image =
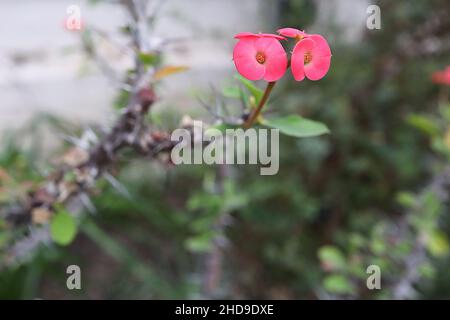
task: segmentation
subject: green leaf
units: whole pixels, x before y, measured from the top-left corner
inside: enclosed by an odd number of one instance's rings
[[[340,294],[351,293],[352,291],[352,287],[351,283],[347,280],[347,278],[341,275],[335,274],[336,275],[331,275],[326,277],[323,282],[324,288],[328,291],[332,293]]]
[[[255,86],[252,82],[245,78],[239,75],[237,78],[247,89],[250,93],[254,97],[256,101],[256,106],[264,95],[264,91],[261,89]]]
[[[425,216],[431,220],[434,221],[442,210],[442,204],[434,191],[427,191],[427,192],[423,197],[423,205]]]
[[[237,87],[230,87],[232,86],[223,88],[222,93],[225,97],[238,99],[241,97],[241,93],[239,88]]]
[[[114,102],[114,108],[116,109],[120,109],[125,108],[129,100],[130,94],[128,91],[123,90],[121,91],[120,91],[116,98]]]
[[[223,133],[226,133],[226,130],[229,129],[236,129],[240,127],[238,125],[234,125],[222,123],[218,123],[220,124],[216,124],[209,127],[205,130],[205,136],[210,136],[212,133],[213,129],[218,130]]]
[[[76,223],[74,217],[65,210],[60,210],[52,219],[50,225],[50,230],[51,236],[54,242],[60,245],[67,245],[71,243],[75,237],[77,230]]]
[[[429,234],[429,237],[427,243],[427,248],[429,252],[433,255],[437,257],[442,257],[446,255],[449,251],[449,243],[447,238],[445,234],[439,230],[435,230]]]
[[[286,117],[272,118],[268,118],[263,120],[263,124],[269,127],[279,129],[282,133],[286,135],[300,138],[307,137],[312,137],[321,135],[326,134],[330,132],[326,125],[322,123],[303,118],[298,115],[290,115]]]
[[[409,124],[424,132],[425,133],[430,136],[435,136],[439,134],[439,127],[430,119],[424,116],[416,114],[411,114],[406,119]]]
[[[187,249],[193,252],[202,253],[207,252],[211,250],[212,244],[212,234],[210,233],[204,233],[188,239],[187,239],[185,244],[186,244]]]
[[[318,255],[321,262],[325,264],[333,270],[340,270],[344,269],[346,264],[346,260],[344,256],[340,250],[337,247],[333,246],[324,246],[319,249]]]
[[[400,192],[396,195],[396,199],[399,204],[405,207],[410,208],[414,207],[417,203],[417,199],[416,198],[412,193],[408,192]]]
[[[432,264],[428,263],[424,263],[418,267],[418,271],[422,277],[429,278],[429,279],[434,277],[436,273],[436,269],[435,268]]]
[[[160,61],[160,56],[156,54],[141,52],[137,54],[139,59],[144,65],[149,66],[153,66],[157,65]]]
[[[387,245],[383,239],[377,238],[375,238],[371,240],[370,247],[374,254],[379,255],[381,255],[385,253],[388,248],[387,249]]]

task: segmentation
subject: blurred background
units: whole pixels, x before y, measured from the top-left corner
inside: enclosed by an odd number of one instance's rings
[[[432,74],[450,65],[450,3],[446,0],[373,1],[359,0],[189,0],[166,0],[159,9],[153,34],[169,41],[163,54],[165,64],[189,65],[189,71],[168,77],[158,88],[158,103],[151,111],[151,120],[167,130],[175,127],[182,116],[205,117],[198,96],[208,99],[219,93],[227,97],[236,83],[232,52],[236,32],[272,32],[286,25],[326,36],[333,52],[331,71],[321,82],[294,82],[289,74],[275,89],[270,105],[270,112],[294,113],[326,123],[332,134],[307,140],[281,136],[279,173],[274,176],[259,176],[259,168],[248,166],[219,168],[208,166],[170,166],[163,162],[144,160],[125,154],[111,181],[99,181],[73,241],[68,245],[23,243],[19,260],[10,253],[19,236],[27,236],[30,230],[12,230],[0,212],[0,298],[21,299],[186,299],[205,298],[260,299],[361,299],[450,298],[450,285],[448,181],[450,177],[450,122],[449,85],[432,82]],[[113,123],[119,114],[120,85],[113,75],[126,73],[134,62],[127,53],[129,41],[122,31],[128,21],[126,11],[114,1],[21,0],[1,2],[0,60],[0,208],[10,208],[50,173],[67,144],[67,137],[80,136],[89,129],[99,133]],[[81,7],[83,31],[65,30],[66,8],[72,4]],[[82,269],[82,290],[66,289],[66,267],[75,264]],[[366,285],[368,265],[381,267],[381,290],[369,290]],[[369,30],[366,24],[369,4],[381,7],[381,29]],[[104,68],[86,49],[87,31],[95,35],[95,47],[112,68]],[[215,185],[219,179],[221,185],[219,193]]]

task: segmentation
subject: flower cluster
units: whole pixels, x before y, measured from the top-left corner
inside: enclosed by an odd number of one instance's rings
[[[450,66],[447,67],[447,68],[441,71],[434,72],[432,76],[432,81],[437,84],[450,86]]]
[[[234,49],[233,54],[233,60],[238,71],[241,75],[250,80],[259,80],[263,79],[269,82],[274,82],[282,78],[289,64],[295,80],[302,81],[305,77],[313,81],[322,79],[327,73],[330,67],[331,59],[331,51],[327,41],[323,36],[316,34],[311,35],[299,30],[292,28],[284,28],[277,31],[280,35],[259,33],[257,34],[247,32],[238,34],[234,37],[239,40]],[[289,61],[285,50],[280,41],[286,39],[286,37],[295,39],[296,43]]]

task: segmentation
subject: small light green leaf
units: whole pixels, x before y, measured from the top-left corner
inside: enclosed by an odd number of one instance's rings
[[[406,119],[409,124],[424,132],[425,133],[430,136],[435,136],[439,134],[439,127],[430,119],[424,116],[417,114],[411,114]]]
[[[428,263],[424,263],[418,267],[418,271],[423,277],[428,278],[432,278],[434,277],[436,273],[436,269],[435,268],[432,264]]]
[[[344,256],[340,250],[337,247],[333,246],[324,246],[319,249],[318,254],[319,258],[321,261],[323,263],[333,270],[343,270],[346,264],[346,260]]]
[[[241,93],[239,88],[237,87],[225,87],[224,89],[223,87],[222,93],[225,97],[238,99],[241,97]]]
[[[156,54],[141,52],[137,54],[139,59],[144,65],[149,66],[153,66],[157,65],[160,61],[160,56]]]
[[[423,206],[425,213],[426,216],[430,218],[436,218],[439,213],[440,213],[442,208],[442,204],[435,193],[432,191],[428,191],[423,197]]]
[[[130,96],[130,93],[127,91],[124,90],[120,91],[116,98],[114,102],[114,108],[116,109],[120,109],[124,108],[127,104]]]
[[[254,97],[256,101],[256,106],[264,95],[264,91],[261,89],[255,86],[252,82],[245,78],[239,75],[237,78],[247,89],[250,93]]]
[[[212,243],[212,239],[211,234],[208,233],[204,233],[186,240],[186,245],[187,249],[193,252],[201,253],[203,252],[207,252],[211,249]]]
[[[273,128],[279,129],[283,134],[291,136],[300,138],[307,137],[312,137],[321,135],[326,134],[330,132],[326,125],[322,123],[303,118],[298,115],[290,115],[286,117],[272,118],[268,118],[264,119],[262,123],[267,126]]]
[[[384,240],[379,238],[375,238],[374,240],[373,238],[370,244],[370,247],[374,254],[379,255],[381,255],[385,253],[388,248]]]
[[[438,230],[435,230],[429,234],[429,237],[427,243],[427,248],[430,253],[435,256],[440,257],[445,256],[449,251],[449,243],[447,238],[446,235],[442,232]]]
[[[60,245],[67,245],[71,243],[75,237],[77,230],[76,223],[74,217],[65,210],[60,210],[52,219],[50,225],[50,230],[51,236],[54,242]]]
[[[405,207],[410,208],[414,207],[415,206],[417,202],[416,198],[412,193],[408,192],[400,192],[396,195],[396,199],[399,204]]]
[[[225,133],[227,129],[236,129],[240,127],[236,125],[232,125],[223,123],[218,123],[220,124],[213,125],[209,127],[205,130],[205,136],[210,136],[215,130],[219,130],[221,133]]]
[[[352,286],[350,282],[349,282],[347,278],[341,275],[335,274],[336,275],[331,275],[326,277],[323,281],[324,288],[331,293],[342,294],[351,293],[352,291]]]

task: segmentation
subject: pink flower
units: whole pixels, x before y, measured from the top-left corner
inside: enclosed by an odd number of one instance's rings
[[[263,79],[269,82],[277,81],[283,76],[287,68],[288,62],[286,53],[279,40],[286,39],[278,35],[268,34],[241,33],[235,36],[239,41],[234,48],[233,55],[233,60],[238,71],[241,75],[250,80],[258,80]]]
[[[326,40],[321,35],[311,35],[306,38],[298,42],[294,48],[291,60],[291,69],[295,80],[302,81],[306,77],[309,79],[314,81],[322,79],[328,72],[331,62],[331,50]]]
[[[437,84],[445,85],[449,85],[450,87],[450,66],[448,66],[445,70],[441,71],[434,72],[432,76],[432,81]]]
[[[316,34],[310,35],[302,31],[292,28],[284,28],[277,31],[284,36],[294,38],[298,41],[294,48],[291,59],[291,70],[296,81],[302,81],[306,77],[309,79],[314,81],[322,79],[328,72],[331,62],[331,50],[325,38]]]

